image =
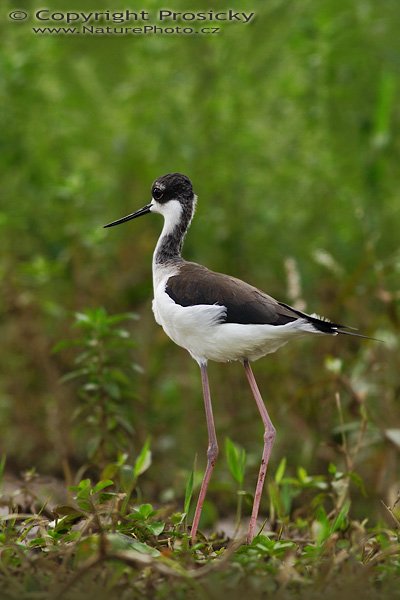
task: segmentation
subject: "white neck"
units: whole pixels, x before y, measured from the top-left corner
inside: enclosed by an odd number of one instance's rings
[[[163,215],[164,219],[163,228],[160,235],[153,254],[153,265],[156,259],[156,256],[160,253],[162,248],[165,243],[167,237],[172,236],[174,231],[181,220],[182,211],[182,207],[179,201],[175,200],[171,200],[165,205],[161,205],[153,201],[151,212],[156,212]]]

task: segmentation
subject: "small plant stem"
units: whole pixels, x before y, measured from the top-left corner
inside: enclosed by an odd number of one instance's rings
[[[62,469],[64,474],[64,478],[67,488],[73,484],[73,478],[71,469],[69,461],[67,456],[65,456],[62,460]]]
[[[127,511],[130,499],[131,499],[132,493],[136,485],[136,478],[132,483],[128,490],[124,499],[123,499],[121,507],[120,512],[122,516],[125,516]]]
[[[102,390],[99,397],[100,405],[99,403],[100,411],[100,423],[99,421],[101,440],[99,446],[99,459],[102,466],[106,465],[107,459],[107,439],[108,435],[107,402],[107,395],[104,389],[104,365],[105,361],[104,348],[102,341],[97,339],[99,346],[99,354],[98,371],[97,376]]]
[[[243,491],[240,488],[238,491],[238,498],[236,515],[236,519],[235,532],[239,531],[242,515],[243,495],[239,492]]]
[[[389,513],[396,524],[397,527],[400,531],[400,521],[397,517],[393,510],[395,507],[398,500],[397,500],[393,506],[394,507],[391,507],[387,505],[382,501],[381,500],[382,504]]]
[[[346,467],[348,472],[352,470],[353,464],[352,458],[348,447],[347,440],[345,433],[343,429],[344,427],[344,421],[340,395],[338,392],[335,393],[335,399],[339,415],[339,418],[342,431],[341,432],[342,442],[341,449],[345,457],[346,463]]]
[[[359,429],[357,441],[354,447],[352,455],[353,455],[353,459],[356,457],[359,452],[367,429],[368,421],[364,411],[360,410],[361,416],[360,428]]]
[[[102,393],[99,399],[100,417],[99,421],[101,440],[99,446],[99,462],[103,467],[107,462],[107,424],[106,401],[106,396]]]

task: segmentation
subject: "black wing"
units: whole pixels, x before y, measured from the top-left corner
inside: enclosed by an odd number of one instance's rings
[[[374,339],[360,334],[348,331],[351,327],[332,322],[327,319],[307,314],[278,301],[256,288],[236,278],[211,271],[204,267],[195,263],[185,262],[180,267],[178,274],[169,278],[166,287],[166,293],[178,304],[185,307],[199,304],[225,306],[227,311],[224,323],[285,325],[298,319],[304,319],[314,327],[316,331],[328,334],[342,334],[351,335],[368,339]]]
[[[166,293],[178,304],[182,306],[190,306],[200,304],[213,305],[217,304],[226,307],[227,311],[225,322],[241,324],[262,324],[283,325],[298,319],[300,315],[288,306],[281,304],[271,297],[254,287],[236,278],[211,271],[204,267],[195,263],[186,262],[181,266],[178,274],[169,278],[166,287]]]

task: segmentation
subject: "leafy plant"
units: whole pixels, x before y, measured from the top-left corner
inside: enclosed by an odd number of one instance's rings
[[[225,442],[225,449],[227,461],[230,473],[238,485],[237,495],[238,495],[236,515],[236,527],[238,528],[240,524],[242,513],[242,508],[243,498],[246,494],[246,490],[243,490],[243,485],[245,473],[246,459],[246,454],[245,449],[234,443],[230,438],[226,437]]]
[[[315,503],[322,480],[328,483],[334,471],[331,466],[329,476],[312,477],[302,471],[286,485],[301,486],[311,492],[309,500],[303,502],[302,518],[288,520],[284,529],[257,536],[251,544],[239,546],[214,533],[190,547],[188,533],[181,527],[186,513],[171,513],[148,502],[138,502],[131,494],[131,479],[125,484],[118,471],[126,464],[121,456],[119,463],[114,466],[115,480],[102,479],[94,484],[88,477],[71,488],[73,499],[71,503],[54,507],[51,514],[45,513],[45,507],[37,513],[22,514],[15,503],[7,505],[4,493],[0,497],[4,512],[0,518],[0,580],[5,597],[30,598],[32,584],[40,596],[57,591],[58,597],[74,598],[83,590],[102,598],[117,598],[122,586],[133,597],[161,599],[173,595],[202,599],[202,589],[212,587],[218,594],[230,589],[248,589],[249,583],[255,589],[275,591],[281,589],[294,597],[303,587],[307,592],[315,582],[327,590],[336,589],[338,577],[346,587],[356,580],[362,582],[363,589],[390,590],[400,573],[400,553],[399,532],[387,527],[376,526],[370,529],[351,518],[349,499],[344,503],[339,511],[327,511],[321,502]],[[136,480],[149,462],[149,447],[147,442],[131,468]],[[192,472],[187,482],[184,508],[188,512],[193,481]],[[285,479],[285,470],[281,462],[275,475],[275,482],[280,486]],[[355,573],[353,564],[368,568]]]
[[[74,358],[75,368],[62,378],[65,383],[74,380],[80,381],[79,396],[81,403],[73,416],[78,428],[85,430],[87,456],[92,463],[103,467],[120,452],[132,447],[134,432],[132,421],[133,410],[129,408],[135,396],[135,379],[139,368],[133,361],[131,353],[134,344],[128,331],[120,326],[122,322],[137,318],[133,313],[110,315],[102,308],[86,310],[75,315],[74,327],[82,332],[80,337],[57,344],[55,352],[70,347],[79,348],[79,354]],[[146,460],[147,453],[141,460]]]

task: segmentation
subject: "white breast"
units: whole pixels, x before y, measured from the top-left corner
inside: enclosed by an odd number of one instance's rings
[[[189,351],[196,360],[204,361],[208,358],[205,354],[208,339],[226,312],[226,308],[215,305],[200,305],[185,307],[175,303],[165,291],[168,279],[179,272],[179,267],[168,267],[157,265],[153,270],[154,298],[152,306],[156,322],[161,325],[166,333],[175,343]]]
[[[266,325],[249,325],[221,322],[226,313],[226,308],[218,305],[199,305],[184,307],[175,303],[165,290],[168,279],[179,272],[179,266],[170,267],[159,265],[153,265],[154,298],[153,303],[153,311],[157,323],[162,326],[167,335],[178,345],[186,349],[198,363],[209,361],[225,362],[244,359],[255,360],[269,353],[274,352],[293,337],[297,337],[315,331],[303,318],[282,326]]]

